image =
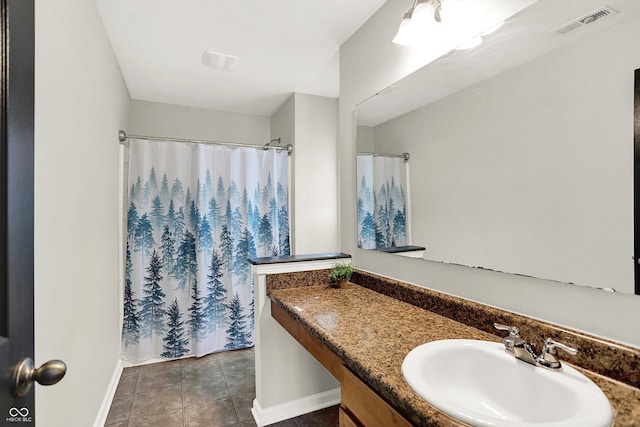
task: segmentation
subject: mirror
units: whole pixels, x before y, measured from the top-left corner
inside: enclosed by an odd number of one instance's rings
[[[635,47],[640,36],[640,3],[635,0],[610,0],[605,7],[600,0],[540,0],[512,17],[496,32],[485,37],[481,45],[463,52],[454,50],[357,105],[357,152],[396,154],[409,153],[407,207],[407,244],[424,247],[424,259],[535,277],[629,293],[634,292],[633,189],[634,70],[640,67],[640,51]],[[358,178],[364,173],[357,165]]]

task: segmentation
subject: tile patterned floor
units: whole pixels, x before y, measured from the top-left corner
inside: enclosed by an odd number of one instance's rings
[[[126,368],[123,372],[105,424],[106,427],[243,427],[256,426],[251,413],[252,402],[255,397],[254,349],[234,351],[217,353],[200,358],[193,358]],[[274,424],[271,427],[338,427],[338,406],[326,409]]]

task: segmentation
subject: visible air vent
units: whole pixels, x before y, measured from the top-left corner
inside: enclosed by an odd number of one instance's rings
[[[233,70],[237,65],[239,61],[239,57],[238,56],[211,51],[205,51],[202,58],[203,64],[219,69]]]
[[[588,25],[592,24],[605,18],[616,14],[619,12],[609,6],[605,6],[571,21],[556,28],[552,31],[561,36],[565,36],[571,33],[583,28]]]

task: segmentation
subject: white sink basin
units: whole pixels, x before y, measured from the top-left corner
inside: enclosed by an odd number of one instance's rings
[[[502,343],[473,340],[443,340],[425,344],[415,348],[405,357],[402,367],[404,378],[414,391],[435,407],[455,418],[475,426],[564,427],[609,427],[612,421],[612,413],[608,399],[594,383],[582,374],[565,364],[562,371],[553,371],[533,366],[505,353]]]

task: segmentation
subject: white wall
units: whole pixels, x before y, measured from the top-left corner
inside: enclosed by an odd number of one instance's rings
[[[333,252],[338,250],[338,225],[337,148],[337,99],[295,93],[295,134],[294,155],[295,171],[294,180],[296,187],[294,198],[295,214],[294,234],[296,254]]]
[[[334,252],[338,250],[338,201],[337,178],[337,99],[323,97],[305,94],[295,93],[271,117],[271,138],[281,138],[281,145],[293,144],[291,196],[292,253],[301,254]]]
[[[412,197],[414,243],[428,247],[424,257],[433,260],[475,266],[596,287],[612,287],[621,292],[634,293],[633,230],[633,146],[633,70],[640,67],[640,51],[634,48],[640,35],[639,17],[614,26],[426,106],[375,127],[375,152],[411,152]]]
[[[354,265],[363,269],[541,319],[640,347],[640,338],[635,327],[640,321],[640,296],[615,294],[542,280],[419,260],[360,250],[356,248],[355,181],[355,137],[354,108],[357,103],[410,73],[422,65],[419,53],[409,48],[393,45],[391,41],[395,33],[400,18],[409,6],[406,2],[392,1],[387,3],[353,36],[341,47],[341,90],[339,124],[340,153],[341,250],[352,254]],[[607,171],[617,176],[617,182],[628,175],[628,168]],[[613,189],[607,187],[599,189],[605,194]],[[634,108],[630,103],[628,109]]]
[[[137,100],[131,100],[130,129],[124,129],[127,133],[141,135],[214,140],[264,145],[270,140],[270,118],[261,116],[233,113],[197,108]]]
[[[112,378],[118,367],[120,349],[119,328],[119,190],[118,186],[119,158],[118,129],[127,127],[129,96],[94,3],[90,1],[61,1],[37,0],[35,4],[35,305],[35,358],[37,365],[57,357],[68,364],[67,376],[54,387],[36,387],[37,425],[51,427],[75,425],[89,426],[94,423]]]
[[[280,145],[286,146],[286,145],[295,143],[295,132],[296,128],[295,123],[295,95],[291,95],[287,100],[271,117],[271,139],[280,138]]]
[[[375,134],[376,128],[371,126],[363,126],[359,125],[356,130],[357,142],[357,152],[375,152],[376,149],[375,144]],[[395,153],[395,146],[393,151]]]
[[[297,242],[294,225],[296,221],[296,207],[293,201],[295,199],[296,189],[295,171],[296,164],[293,160],[297,154],[295,147],[295,134],[296,130],[295,117],[295,96],[293,93],[271,117],[271,134],[270,139],[275,139],[280,138],[280,145],[285,146],[291,144],[294,148],[293,155],[289,157],[290,174],[289,201],[290,199],[289,219],[291,227],[290,230],[290,246],[292,254],[296,254],[296,246]]]

